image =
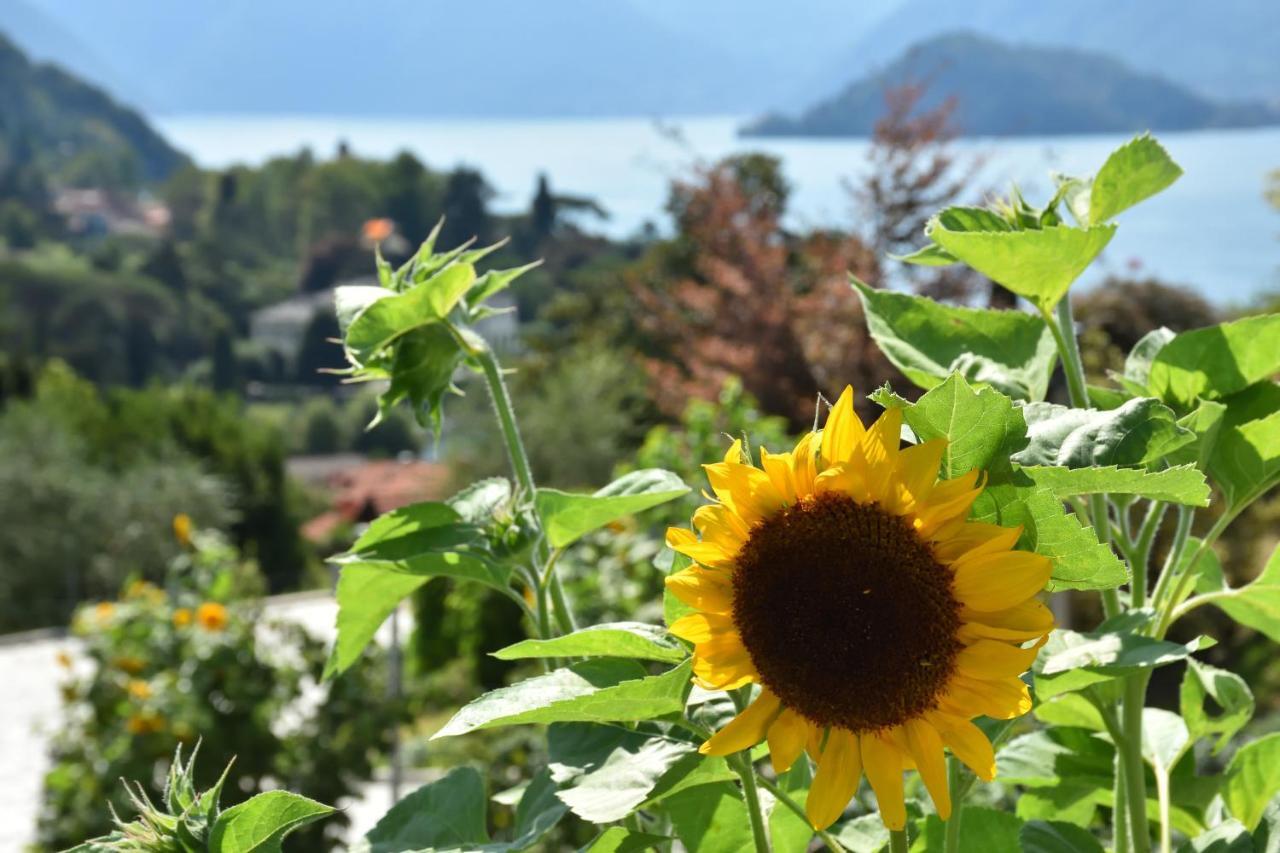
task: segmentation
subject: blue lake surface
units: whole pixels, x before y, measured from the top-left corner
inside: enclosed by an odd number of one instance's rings
[[[556,192],[595,197],[611,212],[608,222],[584,221],[583,226],[617,236],[630,235],[649,221],[664,231],[670,226],[663,209],[670,180],[687,173],[692,164],[752,149],[778,155],[794,188],[790,214],[793,225],[857,228],[856,208],[845,185],[867,169],[865,139],[742,139],[735,136],[741,117],[507,120],[387,119],[310,116],[181,116],[157,117],[160,130],[203,165],[216,167],[238,162],[254,163],[307,146],[326,157],[344,140],[358,154],[385,158],[405,148],[436,169],[464,164],[480,169],[498,192],[493,206],[500,211],[526,210],[539,172],[547,173]],[[1121,216],[1118,233],[1083,283],[1094,284],[1108,273],[1155,277],[1191,286],[1218,304],[1242,304],[1280,289],[1280,216],[1263,198],[1268,174],[1280,168],[1280,128],[1158,134],[1186,173],[1172,188]],[[975,189],[1002,192],[1015,180],[1033,203],[1043,202],[1051,191],[1050,171],[1087,175],[1127,136],[1058,136],[1014,138],[969,138],[956,143],[957,154],[984,158]]]

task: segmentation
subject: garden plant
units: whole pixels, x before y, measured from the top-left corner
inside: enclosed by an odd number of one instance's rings
[[[338,634],[326,674],[341,679],[399,603],[436,576],[490,587],[522,609],[532,636],[496,653],[542,670],[473,699],[433,735],[437,740],[502,726],[545,726],[547,761],[517,792],[488,792],[478,770],[463,765],[403,798],[353,850],[536,850],[569,812],[599,828],[585,850],[798,851],[1261,851],[1280,850],[1280,734],[1243,739],[1255,702],[1242,678],[1195,658],[1214,638],[1180,634],[1182,617],[1205,606],[1280,642],[1280,551],[1244,586],[1228,587],[1214,545],[1235,518],[1280,481],[1280,314],[1261,315],[1181,334],[1160,330],[1143,338],[1105,386],[1085,381],[1069,289],[1115,236],[1119,215],[1174,183],[1182,172],[1156,140],[1144,135],[1115,150],[1092,177],[1055,176],[1055,195],[1036,208],[1016,192],[985,207],[948,207],[928,221],[927,246],[899,260],[924,265],[964,264],[1023,298],[1033,311],[964,308],[852,282],[874,341],[916,388],[846,389],[833,404],[819,399],[813,429],[791,447],[759,447],[728,435],[695,484],[663,469],[637,469],[587,494],[535,484],[501,365],[476,325],[493,311],[485,302],[530,268],[476,271],[490,247],[436,251],[434,235],[399,269],[378,259],[379,285],[339,289],[336,304],[351,381],[382,382],[381,412],[403,403],[437,430],[459,370],[478,373],[492,401],[512,477],[476,482],[446,501],[415,504],[377,518],[340,560]],[[689,523],[671,527],[658,565],[667,573],[663,625],[632,621],[582,625],[558,570],[569,547],[621,519],[705,490]],[[323,810],[280,792],[257,797],[221,815],[207,839],[100,849],[273,850],[285,833]],[[1182,667],[1178,710],[1149,705],[1148,686],[1157,667]],[[490,794],[516,804],[513,826],[491,835]],[[854,411],[858,391],[883,409],[866,424]],[[1070,405],[1046,401],[1059,369]],[[202,810],[206,800],[175,798],[170,812]],[[592,399],[562,416],[592,419]]]

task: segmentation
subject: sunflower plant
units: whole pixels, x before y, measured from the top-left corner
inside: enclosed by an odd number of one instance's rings
[[[1026,851],[1275,850],[1280,833],[1280,736],[1244,739],[1255,701],[1244,679],[1196,658],[1214,639],[1188,635],[1179,620],[1205,607],[1280,642],[1280,553],[1247,586],[1227,586],[1214,546],[1235,518],[1280,480],[1280,315],[1264,315],[1178,334],[1162,329],[1145,337],[1106,383],[1090,384],[1082,367],[1068,291],[1114,236],[1120,214],[1171,185],[1182,172],[1156,140],[1144,135],[1115,150],[1092,177],[1057,176],[1054,195],[1038,208],[1017,192],[983,207],[948,207],[928,222],[925,247],[899,260],[926,265],[966,264],[1026,300],[1032,311],[962,308],[851,281],[874,340],[915,388],[863,389],[882,410],[869,424],[855,414],[855,391],[847,387],[790,448],[754,447],[734,436],[703,467],[706,488],[689,524],[670,527],[658,566],[666,573],[662,625],[633,620],[583,626],[560,578],[566,551],[585,536],[607,536],[617,520],[690,495],[682,478],[660,468],[633,471],[589,494],[560,491],[535,484],[499,360],[483,333],[489,298],[529,268],[477,271],[489,248],[436,252],[434,236],[400,269],[379,261],[379,286],[339,289],[337,306],[351,381],[383,381],[382,410],[406,401],[433,428],[458,377],[475,372],[491,397],[512,477],[475,482],[447,501],[415,504],[379,517],[340,560],[338,636],[327,667],[331,677],[348,668],[401,601],[437,575],[489,586],[520,606],[532,636],[495,654],[527,663],[531,676],[473,699],[434,733],[437,740],[512,725],[545,726],[546,760],[525,784],[491,797],[515,811],[497,834],[483,775],[462,765],[400,801],[354,848],[375,851],[553,849],[552,829],[569,815],[596,827],[584,851]],[[1148,685],[1157,667],[1183,669],[1177,710],[1149,702]],[[565,417],[590,417],[590,399]]]

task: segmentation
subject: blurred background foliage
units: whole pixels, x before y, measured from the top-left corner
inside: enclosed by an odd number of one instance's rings
[[[67,675],[62,686],[67,724],[54,739],[37,842],[48,849],[63,849],[111,828],[104,801],[127,814],[121,777],[156,785],[176,743],[201,749],[200,786],[212,785],[232,758],[223,803],[229,806],[266,789],[283,786],[323,802],[341,802],[372,777],[375,764],[402,718],[402,705],[382,701],[370,704],[368,697],[385,695],[385,662],[373,650],[343,679],[321,683],[320,677],[327,654],[325,645],[294,623],[261,619],[261,596],[266,584],[254,564],[241,561],[237,549],[216,532],[190,532],[191,521],[182,515],[176,544],[180,549],[156,583],[133,576],[118,597],[83,606],[71,623],[82,644],[77,658],[63,657]],[[341,815],[289,839],[293,850],[328,850],[340,840],[347,819]]]

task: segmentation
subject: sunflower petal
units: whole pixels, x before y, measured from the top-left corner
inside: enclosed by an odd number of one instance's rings
[[[1039,650],[1039,645],[1026,649],[994,640],[980,640],[961,649],[956,658],[956,666],[959,671],[972,677],[983,679],[994,679],[1018,676],[1029,669]]]
[[[736,633],[732,620],[728,615],[695,612],[681,617],[671,624],[668,630],[672,635],[696,644],[706,643],[721,635]]]
[[[697,644],[693,658],[693,673],[698,684],[706,689],[721,690],[735,689],[757,679],[757,672],[748,652],[736,633],[725,633],[713,637],[710,641]]]
[[[1042,602],[1036,599],[1030,599],[1016,606],[1002,611],[990,612],[970,611],[962,608],[961,617],[963,623],[957,635],[960,641],[967,644],[979,639],[992,639],[1022,642],[1042,637],[1053,629],[1055,621],[1052,611]]]
[[[933,801],[939,817],[944,821],[950,819],[951,805],[943,743],[938,731],[927,721],[919,719],[909,721],[902,726],[909,754],[913,757],[918,771]]]
[[[698,610],[710,613],[728,614],[732,612],[733,598],[731,579],[728,573],[694,566],[669,576],[665,580],[665,586],[677,599]]]
[[[871,500],[883,501],[896,496],[891,488],[898,461],[901,438],[902,409],[892,408],[883,412],[863,437],[862,448],[866,461],[867,479]]]
[[[765,739],[766,733],[778,715],[781,705],[779,698],[767,689],[763,689],[757,698],[732,720],[701,745],[699,752],[705,755],[724,756],[749,748]]]
[[[775,454],[771,454],[765,449],[761,447],[761,466],[768,476],[774,488],[786,504],[795,504],[797,497],[796,487],[792,471],[793,467],[792,455],[790,452]]]
[[[935,712],[930,718],[935,724],[945,745],[952,750],[955,756],[973,771],[982,781],[992,781],[996,774],[996,760],[993,746],[988,738],[977,725],[968,720]]]
[[[896,832],[905,828],[906,816],[903,777],[903,757],[896,747],[886,738],[879,734],[867,734],[860,737],[863,768],[876,795],[881,816],[886,827]]]
[[[838,819],[856,792],[862,775],[862,761],[858,743],[858,736],[845,730],[832,728],[806,801],[806,815],[815,829],[825,829]]]
[[[807,433],[799,439],[791,455],[792,472],[797,498],[806,497],[814,492],[814,481],[817,473],[814,455],[817,443],[815,433]]]
[[[822,465],[824,468],[837,463],[849,461],[865,433],[865,428],[855,412],[853,404],[854,393],[851,385],[846,387],[832,408],[822,431],[821,452]]]
[[[769,516],[783,505],[782,498],[765,472],[751,465],[723,462],[703,466],[713,490],[720,501],[750,526]]]
[[[902,486],[911,497],[918,501],[926,499],[936,484],[942,458],[948,445],[947,439],[935,439],[911,447],[899,453],[898,464]]]
[[[940,703],[944,710],[967,719],[978,716],[986,716],[996,719],[1011,719],[1026,713],[1032,706],[1029,688],[1020,679],[1012,678],[989,680],[971,678],[961,674],[953,676]]]
[[[770,751],[771,762],[775,772],[779,774],[787,772],[803,751],[811,729],[810,724],[792,710],[785,708],[770,727],[767,735]]]
[[[673,550],[684,555],[700,565],[717,569],[732,569],[734,565],[733,557],[720,546],[710,542],[701,542],[692,532],[678,528],[669,528],[665,543]],[[681,532],[689,535],[672,535]]]
[[[934,545],[935,556],[942,562],[951,563],[963,557],[972,557],[984,554],[1009,551],[1015,546],[1023,531],[1022,527],[1004,527],[983,522],[966,522],[957,533]]]
[[[1023,551],[1013,551],[986,555],[957,562],[953,567],[955,572],[954,593],[960,603],[971,610],[984,612],[1003,611],[1020,604],[1031,598],[1045,587],[1052,573],[1052,562],[1045,556]]]

